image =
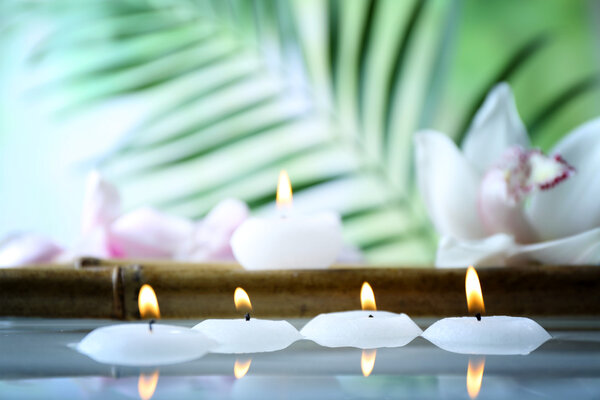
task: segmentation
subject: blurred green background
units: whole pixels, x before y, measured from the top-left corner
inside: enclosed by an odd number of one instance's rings
[[[175,214],[199,219],[224,196],[246,200],[257,214],[272,212],[278,170],[286,167],[293,183],[295,207],[304,212],[333,208],[342,214],[346,240],[362,249],[368,261],[375,264],[431,265],[437,240],[415,188],[412,143],[414,131],[434,127],[460,141],[474,113],[493,84],[506,79],[513,87],[520,113],[536,145],[547,150],[574,127],[599,114],[599,1],[568,0],[422,1],[382,0],[134,0],[57,0],[49,2],[5,0],[0,3],[0,235],[20,230],[39,231],[69,244],[77,235],[85,173],[97,167],[120,187],[127,208],[148,203]]]

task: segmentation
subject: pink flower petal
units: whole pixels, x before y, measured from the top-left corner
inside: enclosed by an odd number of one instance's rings
[[[177,256],[178,259],[199,261],[208,260],[234,260],[230,244],[230,240],[233,233],[242,222],[248,217],[249,213],[247,205],[242,201],[235,199],[225,199],[215,206],[202,221],[197,223],[195,232],[191,240],[187,242],[183,249]]]
[[[0,267],[10,267],[29,264],[51,263],[62,251],[60,247],[48,239],[35,234],[23,234],[7,238],[0,245]]]
[[[506,172],[500,169],[491,169],[484,177],[480,186],[478,210],[481,219],[488,234],[505,233],[514,236],[519,243],[529,243],[535,240],[535,233],[529,223],[523,208],[522,200],[513,198],[511,194],[511,189],[507,183]]]
[[[172,258],[183,244],[194,234],[194,224],[186,219],[167,215],[151,208],[140,208],[118,218],[110,227],[108,244],[112,253],[119,253],[122,257],[145,258]]]
[[[116,187],[104,180],[98,172],[94,171],[88,176],[82,211],[82,234],[86,235],[98,226],[107,226],[119,215],[121,205],[120,196]]]
[[[106,227],[100,226],[96,226],[80,238],[72,248],[64,252],[60,257],[60,261],[67,262],[79,257],[113,258],[119,258],[111,249],[109,234]]]

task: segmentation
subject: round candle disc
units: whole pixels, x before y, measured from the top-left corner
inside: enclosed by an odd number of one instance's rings
[[[229,354],[234,353],[240,354],[245,353],[268,352],[284,349],[296,341],[302,339],[299,331],[286,321],[281,321],[263,320],[253,318],[247,321],[243,319],[218,319],[206,320],[193,327],[192,329],[200,332],[217,342],[217,346],[210,352]]]
[[[466,354],[498,355],[527,354],[534,350],[551,338],[547,331],[534,321],[528,318],[503,316],[482,317],[480,322],[474,317],[464,317],[446,318],[436,322],[425,331],[422,336],[437,346],[445,350],[457,353]]]
[[[404,346],[423,332],[406,314],[399,314],[383,311],[348,311],[332,313],[321,314],[310,321],[300,332],[304,337],[326,347],[353,347],[367,349],[385,347],[397,347]]]
[[[153,324],[151,332],[147,323],[138,323],[134,324],[122,324],[103,327],[94,330],[84,337],[76,347],[78,351],[101,363],[109,364],[135,366],[151,366],[177,363],[189,361],[202,357],[211,348],[215,346],[215,342],[199,332],[193,331],[187,328],[161,324]]]

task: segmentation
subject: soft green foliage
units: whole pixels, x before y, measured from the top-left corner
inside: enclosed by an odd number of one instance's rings
[[[598,100],[595,59],[581,59],[592,35],[577,28],[587,3],[551,2],[535,6],[526,2],[343,0],[85,1],[53,1],[37,11],[53,16],[55,29],[31,56],[32,63],[54,65],[53,78],[35,88],[34,94],[60,96],[64,103],[57,115],[68,115],[117,97],[143,96],[149,104],[147,115],[100,164],[106,173],[119,181],[130,204],[150,202],[172,213],[201,218],[221,197],[238,197],[247,201],[256,212],[268,212],[275,197],[276,175],[281,168],[288,169],[299,208],[336,208],[343,216],[346,240],[362,248],[372,263],[429,264],[435,252],[435,236],[415,190],[411,138],[416,129],[432,126],[460,138],[488,89],[501,79],[512,82],[525,122],[533,128],[536,142],[547,148],[570,128],[592,116]],[[561,120],[559,111],[588,93],[586,107]],[[582,62],[573,68],[555,68],[566,52]]]

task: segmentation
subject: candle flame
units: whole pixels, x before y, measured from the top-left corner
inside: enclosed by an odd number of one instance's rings
[[[234,293],[234,300],[237,311],[241,311],[248,312],[252,310],[252,306],[248,295],[245,290],[240,287],[237,287]]]
[[[370,375],[374,368],[376,356],[376,349],[372,349],[368,350],[363,350],[361,358],[361,369],[364,377],[368,377]]]
[[[152,374],[148,375],[141,373],[139,377],[138,384],[138,391],[139,395],[142,400],[147,400],[151,399],[154,394],[158,382],[159,376],[159,370],[155,370]]]
[[[377,310],[376,305],[374,293],[369,283],[365,281],[362,286],[361,291],[361,304],[362,310]]]
[[[474,399],[478,397],[480,390],[484,371],[485,361],[485,357],[469,359],[467,374],[467,382],[466,382],[468,394],[471,399]]]
[[[242,360],[236,359],[234,366],[234,374],[236,378],[236,379],[240,379],[244,377],[247,373],[249,370],[251,363],[252,359],[244,359]]]
[[[467,270],[465,282],[465,286],[467,301],[468,309],[470,314],[474,314],[479,313],[483,314],[485,310],[481,287],[479,279],[476,270],[470,265]]]
[[[160,312],[156,295],[154,291],[150,285],[144,284],[141,288],[139,293],[138,300],[138,304],[140,315],[142,319],[153,318],[157,319],[160,318]]]
[[[276,201],[278,209],[283,210],[291,208],[292,204],[292,189],[289,177],[285,170],[281,170],[279,176],[278,182],[277,191]]]

